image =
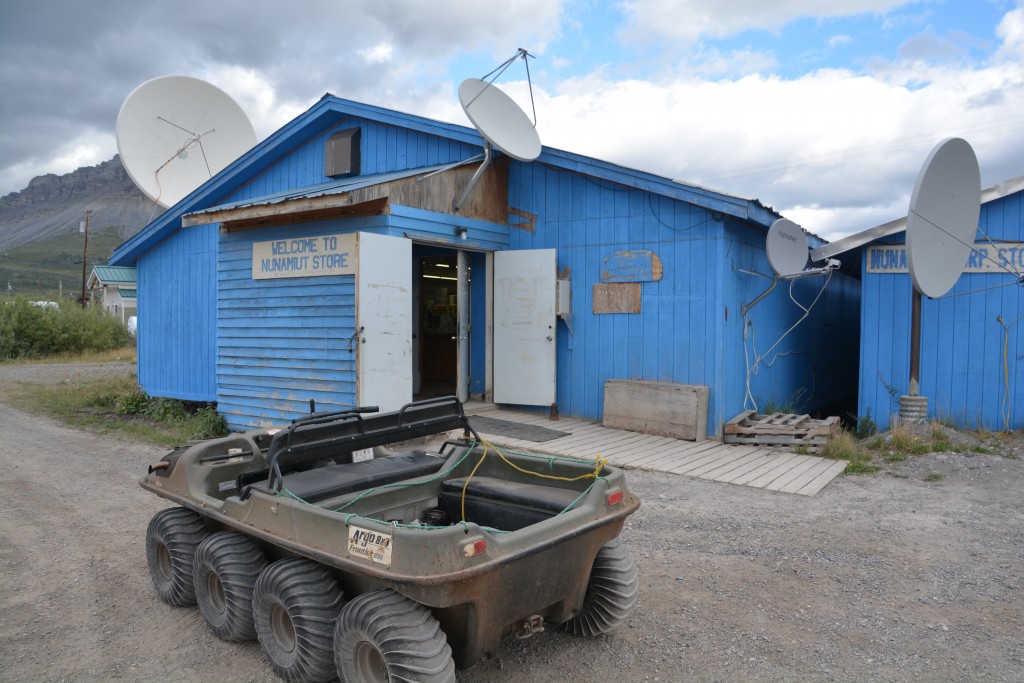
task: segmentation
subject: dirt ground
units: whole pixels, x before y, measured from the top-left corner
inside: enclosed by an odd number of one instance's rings
[[[548,630],[527,640],[506,639],[495,657],[459,674],[462,682],[507,681],[876,681],[1023,681],[1024,669],[1024,459],[988,455],[932,454],[909,459],[876,476],[841,476],[813,499],[649,472],[629,471],[629,483],[644,503],[622,534],[641,572],[641,599],[629,622],[609,636],[583,640]],[[144,533],[151,515],[166,504],[139,488],[136,480],[165,449],[84,433],[0,404],[0,681],[276,681],[257,644],[222,643],[209,633],[197,609],[170,608],[159,601],[152,588],[144,555]],[[59,366],[0,366],[0,388],[12,381],[55,381],[73,371]]]

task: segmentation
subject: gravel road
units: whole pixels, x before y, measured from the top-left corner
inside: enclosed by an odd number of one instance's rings
[[[527,640],[507,639],[494,658],[458,675],[461,682],[754,680],[839,681],[1024,681],[1024,460],[983,455],[931,454],[900,463],[891,473],[869,477],[842,477],[811,498],[631,470],[628,481],[644,502],[623,533],[642,575],[640,605],[625,625],[610,636],[582,640],[548,630]],[[166,504],[140,489],[135,481],[165,450],[66,428],[51,420],[0,405],[0,681],[70,681],[275,681],[258,645],[225,643],[211,636],[197,610],[167,607],[155,597],[144,558],[144,533],[151,515]],[[110,364],[89,372],[81,366],[0,366],[0,396],[11,381],[55,381],[118,369]]]

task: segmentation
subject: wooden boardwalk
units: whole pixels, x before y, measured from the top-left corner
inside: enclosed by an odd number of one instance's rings
[[[491,404],[466,404],[466,413],[570,433],[543,443],[481,432],[481,437],[496,445],[541,454],[547,454],[593,461],[599,454],[615,466],[676,474],[703,479],[812,497],[846,469],[847,461],[802,455],[771,448],[740,445],[728,445],[716,440],[693,442],[606,428],[595,422],[573,418],[564,418],[553,421],[543,414],[499,408]]]

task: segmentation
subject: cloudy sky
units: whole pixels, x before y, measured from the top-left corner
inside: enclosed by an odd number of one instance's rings
[[[288,4],[266,0],[125,0],[4,0],[0,12],[0,195],[23,189],[34,175],[65,172],[104,161],[115,155],[114,125],[121,102],[139,83],[162,74],[184,74],[206,79],[235,97],[252,120],[260,140],[311,105],[325,93],[468,125],[454,94],[463,77],[482,77],[522,46],[537,57],[530,61],[540,136],[544,144],[763,201],[815,233],[833,239],[904,215],[917,171],[933,145],[947,136],[966,137],[978,153],[984,186],[1024,173],[1024,0],[626,0],[604,3],[593,0],[368,0],[305,0]],[[522,61],[497,83],[529,108]]]

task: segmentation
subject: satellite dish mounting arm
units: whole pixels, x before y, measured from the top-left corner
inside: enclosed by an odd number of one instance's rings
[[[483,145],[484,149],[483,160],[466,187],[458,198],[453,201],[453,211],[457,213],[461,208],[485,171],[490,165],[492,161],[492,147],[490,143],[485,140]]]

